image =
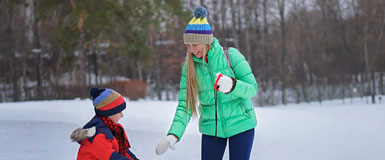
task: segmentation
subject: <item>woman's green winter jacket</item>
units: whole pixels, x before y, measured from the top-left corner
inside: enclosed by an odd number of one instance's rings
[[[198,79],[199,99],[199,129],[202,134],[214,136],[215,134],[215,94],[214,85],[216,78],[216,73],[221,73],[228,76],[233,77],[237,80],[235,87],[232,92],[227,94],[220,92],[217,93],[217,136],[224,138],[229,137],[253,128],[256,126],[257,122],[256,117],[252,103],[251,98],[257,94],[257,84],[255,78],[249,65],[242,54],[236,48],[229,48],[230,57],[233,70],[229,67],[221,46],[216,38],[213,39],[212,47],[208,53],[208,63],[203,62],[202,59],[194,57],[195,67]],[[174,134],[180,140],[191,117],[191,112],[186,112],[186,96],[187,74],[187,67],[185,63],[182,72],[182,76],[180,82],[179,101],[174,118],[173,122],[169,130],[168,134]]]

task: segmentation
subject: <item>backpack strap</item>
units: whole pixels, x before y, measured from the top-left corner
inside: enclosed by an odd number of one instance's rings
[[[231,62],[231,60],[228,49],[227,47],[223,47],[224,54],[226,58],[228,64],[232,72],[235,74],[234,75],[236,74],[233,72],[233,68]]]
[[[231,69],[233,69],[231,62],[231,61],[228,49],[227,47],[223,47],[223,50],[227,61],[229,66],[230,66]]]

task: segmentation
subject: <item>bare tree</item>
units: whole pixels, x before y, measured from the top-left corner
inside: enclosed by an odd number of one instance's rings
[[[282,84],[281,87],[282,94],[281,101],[284,104],[286,104],[286,87],[287,75],[287,65],[286,58],[287,54],[286,37],[286,25],[285,16],[286,9],[285,0],[276,0],[279,13],[280,34],[281,43],[280,46],[281,53],[280,62],[280,79]]]

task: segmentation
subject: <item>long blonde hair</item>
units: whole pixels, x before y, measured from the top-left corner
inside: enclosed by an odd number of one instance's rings
[[[198,81],[196,72],[193,59],[193,54],[188,51],[190,50],[187,50],[186,58],[187,64],[187,77],[186,96],[186,108],[188,113],[189,109],[191,110],[191,114],[195,117],[197,116],[197,100],[199,95],[198,92]],[[203,59],[205,58],[208,52],[211,48],[211,44],[206,44],[203,49],[202,58],[203,63],[205,64],[207,62]]]

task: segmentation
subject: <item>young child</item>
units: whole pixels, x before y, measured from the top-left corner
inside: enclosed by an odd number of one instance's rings
[[[134,154],[130,150],[130,145],[122,125],[118,123],[119,119],[123,117],[122,111],[126,108],[126,104],[124,98],[117,92],[111,89],[105,88],[107,89],[90,88],[90,94],[93,99],[94,110],[96,115],[82,128],[78,128],[72,132],[71,137],[72,141],[76,141],[81,145],[78,152],[77,159],[80,160],[90,159],[101,160],[138,160]]]

